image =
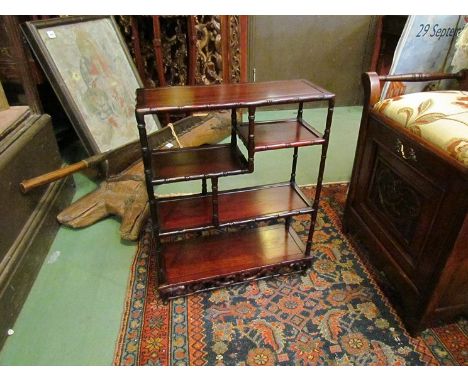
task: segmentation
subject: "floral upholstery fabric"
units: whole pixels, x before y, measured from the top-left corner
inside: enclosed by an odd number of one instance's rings
[[[377,103],[374,107],[374,113],[383,115],[420,137],[446,151],[449,155],[468,167],[468,91],[434,91],[433,92],[415,93],[386,99]]]

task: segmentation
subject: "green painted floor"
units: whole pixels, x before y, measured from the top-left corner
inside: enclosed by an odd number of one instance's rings
[[[13,328],[14,334],[8,338],[0,354],[0,365],[112,365],[115,344],[117,339],[131,264],[136,250],[136,243],[122,241],[119,236],[119,223],[116,219],[108,218],[88,228],[77,230],[61,227],[19,316]],[[350,179],[362,107],[339,107],[335,110],[324,178],[324,182],[346,181]],[[249,175],[235,176],[220,179],[220,189],[227,189],[288,180],[291,168],[292,149],[258,153],[255,157],[255,172]],[[299,148],[297,182],[302,185],[315,183],[321,148],[315,147]],[[304,118],[322,132],[326,117],[326,109],[309,109],[304,111]],[[157,191],[163,193],[199,191],[200,181],[166,185]],[[95,189],[97,185],[81,174],[74,174],[77,190],[74,200]],[[257,120],[295,117],[295,110],[257,112]]]

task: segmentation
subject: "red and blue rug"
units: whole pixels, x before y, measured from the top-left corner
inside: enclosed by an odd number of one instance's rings
[[[282,276],[180,298],[164,303],[157,294],[155,265],[151,253],[153,242],[147,229],[141,237],[138,250],[132,267],[120,336],[117,344],[114,363],[118,365],[468,365],[468,322],[462,319],[458,323],[425,331],[419,338],[411,338],[364,264],[356,253],[359,249],[347,240],[341,230],[341,216],[346,195],[347,184],[324,187],[314,241],[313,263],[306,275]],[[292,225],[305,242],[308,224],[307,217],[297,217]],[[311,188],[303,191],[310,194]]]

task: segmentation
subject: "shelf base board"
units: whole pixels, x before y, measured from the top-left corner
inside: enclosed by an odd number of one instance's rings
[[[305,271],[310,264],[311,258],[305,255],[305,248],[302,242],[293,229],[282,224],[278,224],[254,229],[203,237],[188,241],[178,241],[164,245],[162,255],[164,259],[166,280],[158,288],[160,294],[163,299],[173,298],[198,292],[277,275]]]

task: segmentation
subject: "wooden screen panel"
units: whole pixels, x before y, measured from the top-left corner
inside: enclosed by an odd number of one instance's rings
[[[248,16],[231,15],[227,16],[209,15],[211,16],[117,16],[116,19],[120,27],[142,80],[147,87],[187,85],[204,85],[245,82],[247,78],[247,50]]]

